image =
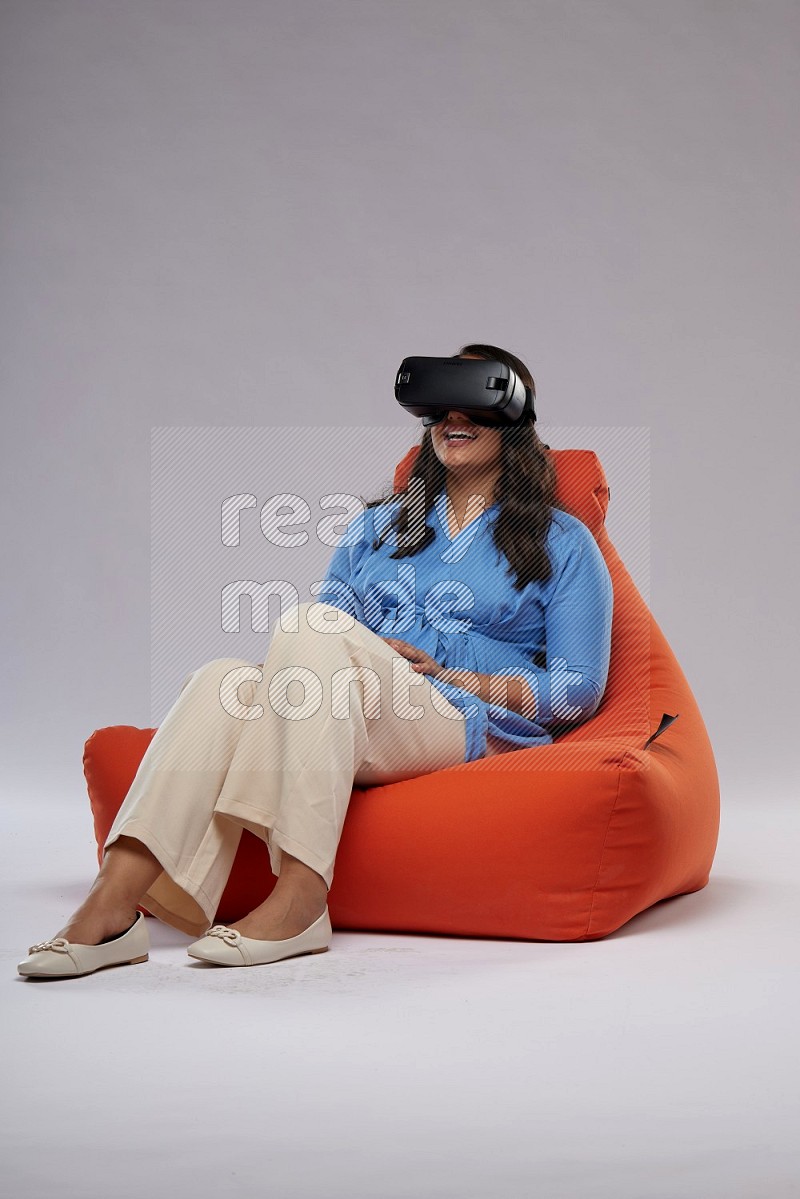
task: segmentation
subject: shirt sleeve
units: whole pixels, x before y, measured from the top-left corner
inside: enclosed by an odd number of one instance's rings
[[[584,528],[584,535],[569,538],[556,566],[556,576],[545,612],[546,664],[544,668],[533,663],[525,667],[499,665],[503,653],[497,653],[498,663],[489,671],[496,675],[521,675],[528,683],[535,699],[535,709],[524,703],[522,716],[552,735],[579,724],[593,715],[599,707],[606,685],[609,671],[613,604],[613,587],[608,567],[591,532]],[[514,722],[514,715],[507,709],[492,703],[491,710],[501,728],[504,711]]]
[[[358,599],[352,580],[357,565],[368,551],[369,523],[367,519],[367,509],[356,515],[347,525],[341,539],[333,551],[325,577],[316,594],[316,601],[327,603],[360,620],[363,615],[362,607]]]
[[[327,572],[316,597],[318,602],[325,602],[345,612],[383,638],[393,636],[404,640],[441,659],[444,652],[443,639],[436,626],[428,622],[424,606],[417,603],[417,580],[427,578],[426,574],[409,565],[401,566],[396,578],[391,578],[391,569],[387,566],[387,578],[374,577],[379,559],[373,547],[376,529],[382,532],[388,522],[388,512],[374,507],[360,514],[349,523],[331,558]],[[370,559],[375,569],[370,573]]]

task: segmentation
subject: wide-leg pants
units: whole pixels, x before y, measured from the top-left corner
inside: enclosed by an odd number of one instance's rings
[[[325,603],[303,603],[285,612],[273,630],[263,669],[239,658],[216,658],[192,673],[154,736],[105,841],[103,852],[122,834],[142,840],[164,868],[140,902],[161,920],[191,935],[201,935],[212,924],[244,827],[266,841],[273,875],[279,875],[283,849],[318,872],[330,889],[336,853],[353,785],[373,785],[414,777],[465,761],[466,733],[463,714],[401,655],[364,624]]]

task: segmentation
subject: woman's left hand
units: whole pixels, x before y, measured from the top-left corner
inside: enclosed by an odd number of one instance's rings
[[[383,640],[413,664],[412,668],[419,673],[432,674],[437,675],[443,668],[439,663],[423,650],[411,644],[399,639],[384,637]]]

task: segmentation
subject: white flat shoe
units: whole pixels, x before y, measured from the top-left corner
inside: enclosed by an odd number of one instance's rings
[[[218,965],[229,966],[249,966],[272,963],[303,954],[327,952],[332,938],[332,929],[327,905],[322,915],[304,931],[291,938],[280,940],[259,940],[245,937],[236,930],[223,925],[216,925],[210,928],[204,936],[187,947],[187,953],[193,958]]]
[[[26,977],[53,978],[76,977],[86,975],[100,969],[123,964],[136,964],[148,960],[150,943],[144,914],[138,910],[135,922],[128,930],[101,944],[91,945],[70,942],[61,937],[30,946],[28,957],[18,964],[18,973]]]

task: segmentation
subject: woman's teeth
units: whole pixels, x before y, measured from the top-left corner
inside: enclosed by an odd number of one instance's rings
[[[450,432],[445,435],[446,440],[474,440],[477,435],[459,432]]]

